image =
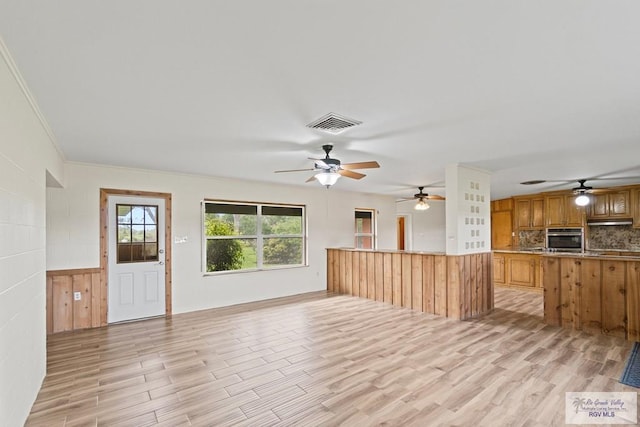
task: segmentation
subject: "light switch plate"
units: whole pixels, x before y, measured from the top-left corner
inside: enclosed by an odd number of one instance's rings
[[[74,300],[77,301],[81,300],[81,292],[74,292]]]

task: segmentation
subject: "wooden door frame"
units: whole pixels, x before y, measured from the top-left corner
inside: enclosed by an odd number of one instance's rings
[[[164,232],[165,246],[165,316],[170,316],[172,313],[172,266],[171,257],[172,253],[171,240],[171,194],[167,193],[114,189],[100,188],[100,195],[100,280],[102,288],[100,306],[100,320],[101,326],[107,326],[108,298],[108,203],[109,196],[128,196],[137,197],[160,198],[165,200],[165,228]]]

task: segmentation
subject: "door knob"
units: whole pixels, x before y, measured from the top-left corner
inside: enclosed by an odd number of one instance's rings
[[[159,261],[158,264],[160,265],[164,265],[164,261]]]

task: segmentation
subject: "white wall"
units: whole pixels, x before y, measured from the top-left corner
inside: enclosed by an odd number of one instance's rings
[[[394,198],[339,191],[339,183],[328,190],[316,184],[304,186],[287,186],[209,177],[81,164],[67,163],[65,171],[65,188],[49,188],[47,195],[48,204],[47,221],[47,270],[99,267],[99,188],[109,188],[172,193],[172,231],[174,236],[188,236],[187,243],[173,244],[173,312],[177,313],[326,289],[326,247],[354,247],[354,208],[372,208],[378,210],[378,248],[383,249],[395,249],[395,206]],[[201,271],[201,202],[204,198],[248,201],[303,204],[307,206],[308,225],[309,267],[291,269],[204,276]]]
[[[29,95],[3,43],[0,38],[0,424],[8,426],[23,425],[39,390],[46,368],[46,332],[45,311],[46,289],[45,254],[45,191],[47,169],[51,178],[62,180],[63,160],[57,151],[44,123]]]
[[[410,234],[410,242],[405,242],[406,250],[432,252],[446,252],[446,226],[445,201],[428,201],[430,208],[425,211],[417,211],[414,209],[415,201],[406,201],[397,203],[397,215],[407,215],[411,220],[404,226],[409,228]],[[410,243],[410,246],[406,244]]]

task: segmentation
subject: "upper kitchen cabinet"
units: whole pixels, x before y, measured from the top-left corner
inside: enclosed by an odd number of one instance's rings
[[[515,197],[515,227],[517,230],[521,230],[544,229],[545,224],[544,217],[544,197]]]
[[[495,200],[491,202],[491,225],[492,249],[511,249],[513,246],[513,201],[512,197],[507,199]]]
[[[546,223],[547,227],[582,227],[584,224],[584,209],[581,207],[575,204],[576,195],[549,195],[544,198]]]
[[[595,194],[591,196],[591,202],[587,212],[588,217],[592,219],[625,218],[629,218],[632,216],[631,207],[631,194],[630,190],[621,190],[617,191],[614,191]]]
[[[640,188],[634,188],[632,191],[632,201],[633,223],[633,227],[640,228]]]

